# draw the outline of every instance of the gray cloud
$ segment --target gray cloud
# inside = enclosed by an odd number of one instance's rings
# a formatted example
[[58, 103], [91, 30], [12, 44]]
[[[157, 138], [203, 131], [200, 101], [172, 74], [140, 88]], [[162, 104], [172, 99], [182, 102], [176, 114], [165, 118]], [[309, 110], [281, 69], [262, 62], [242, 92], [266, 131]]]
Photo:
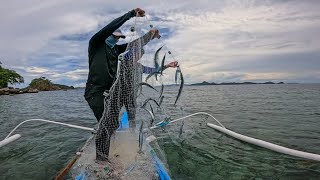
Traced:
[[[20, 1], [8, 1], [5, 6], [0, 6], [0, 40], [0, 55], [3, 66], [13, 68], [22, 74], [28, 82], [34, 77], [42, 75], [60, 82], [64, 82], [72, 85], [85, 83], [87, 64], [87, 41], [97, 30], [113, 19], [138, 6], [143, 7], [147, 12], [152, 24], [162, 30], [164, 41], [173, 53], [175, 58], [179, 60], [186, 78], [186, 82], [211, 81], [239, 81], [282, 80], [306, 82], [320, 82], [318, 73], [319, 63], [320, 37], [317, 35], [320, 28], [320, 1], [284, 1], [272, 0], [264, 1], [252, 0], [248, 1], [240, 0], [216, 1], [203, 0], [197, 1], [162, 1], [155, 3], [150, 1], [130, 2], [122, 0], [111, 2], [100, 0], [84, 1], [59, 0], [51, 1], [28, 0], [28, 2]], [[152, 52], [161, 45], [162, 41], [155, 41], [145, 48], [148, 53], [142, 62], [147, 65], [151, 65]], [[142, 20], [138, 20], [140, 34], [148, 30], [147, 24]], [[129, 29], [134, 20], [130, 20], [122, 28], [126, 34], [130, 35]], [[167, 76], [173, 75], [174, 71], [169, 70]], [[174, 58], [168, 57], [168, 61]]]

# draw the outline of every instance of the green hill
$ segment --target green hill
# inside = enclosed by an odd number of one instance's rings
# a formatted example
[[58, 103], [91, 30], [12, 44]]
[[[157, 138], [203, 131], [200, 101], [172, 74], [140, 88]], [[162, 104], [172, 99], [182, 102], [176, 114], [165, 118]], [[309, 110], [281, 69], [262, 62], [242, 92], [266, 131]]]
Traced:
[[74, 89], [74, 87], [73, 86], [69, 86], [57, 84], [53, 84], [51, 81], [51, 80], [44, 78], [46, 77], [41, 77], [39, 78], [33, 79], [27, 88], [30, 89], [30, 88], [39, 90], [40, 91], [48, 91], [61, 90]]

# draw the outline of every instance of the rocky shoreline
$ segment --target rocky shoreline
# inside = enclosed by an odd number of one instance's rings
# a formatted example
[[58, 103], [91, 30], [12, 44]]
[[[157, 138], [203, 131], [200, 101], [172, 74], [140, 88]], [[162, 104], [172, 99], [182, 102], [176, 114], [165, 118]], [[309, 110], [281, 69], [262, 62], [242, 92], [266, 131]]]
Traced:
[[3, 95], [13, 95], [17, 94], [32, 93], [38, 93], [39, 91], [39, 90], [32, 88], [18, 89], [20, 88], [13, 88], [9, 87], [11, 88], [4, 88], [0, 89], [0, 96]]

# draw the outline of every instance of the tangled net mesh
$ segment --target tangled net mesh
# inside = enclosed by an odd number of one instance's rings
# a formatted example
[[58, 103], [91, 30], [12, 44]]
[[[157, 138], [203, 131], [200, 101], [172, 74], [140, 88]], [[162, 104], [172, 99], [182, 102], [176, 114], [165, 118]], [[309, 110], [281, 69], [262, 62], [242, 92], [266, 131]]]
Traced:
[[[73, 178], [80, 174], [85, 174], [90, 179], [104, 178], [115, 179], [159, 179], [157, 163], [161, 163], [162, 167], [170, 174], [169, 168], [165, 152], [163, 150], [164, 145], [170, 143], [180, 146], [180, 143], [192, 138], [196, 133], [197, 125], [202, 126], [198, 119], [190, 118], [166, 126], [160, 128], [150, 129], [153, 126], [164, 121], [169, 121], [187, 115], [181, 105], [175, 103], [181, 85], [180, 76], [177, 78], [179, 82], [175, 82], [175, 69], [167, 69], [161, 74], [156, 74], [146, 79], [149, 75], [143, 73], [143, 65], [148, 66], [154, 66], [155, 58], [168, 56], [167, 62], [174, 60], [169, 49], [165, 46], [156, 56], [153, 48], [143, 48], [147, 44], [151, 46], [159, 48], [159, 41], [153, 44], [148, 42], [152, 39], [152, 34], [148, 33], [140, 38], [137, 38], [129, 43], [125, 52], [119, 56], [117, 77], [109, 92], [105, 92], [105, 110], [98, 126], [96, 136], [89, 139], [81, 150], [81, 156], [74, 166], [72, 172]], [[104, 144], [105, 136], [111, 137], [111, 143], [97, 148], [97, 155], [103, 156], [105, 151], [110, 148], [109, 159], [113, 165], [113, 174], [110, 175], [111, 170], [103, 166], [95, 163], [96, 145]], [[121, 127], [121, 118], [124, 112], [127, 113], [130, 124], [130, 128], [125, 130], [119, 130]], [[138, 34], [146, 31], [142, 28], [138, 30], [136, 26], [131, 38], [134, 39]], [[150, 87], [141, 85], [142, 82], [148, 82], [154, 89]], [[146, 103], [147, 99], [153, 99], [151, 100]], [[207, 121], [202, 118], [201, 122]], [[189, 123], [183, 123], [185, 120]]]

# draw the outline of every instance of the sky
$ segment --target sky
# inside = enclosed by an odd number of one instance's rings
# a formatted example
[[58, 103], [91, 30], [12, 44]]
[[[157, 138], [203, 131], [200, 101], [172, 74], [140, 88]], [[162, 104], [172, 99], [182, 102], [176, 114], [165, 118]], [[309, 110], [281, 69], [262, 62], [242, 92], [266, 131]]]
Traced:
[[[127, 38], [119, 43], [127, 42], [149, 30], [150, 24], [159, 29], [162, 36], [161, 40], [154, 40], [145, 47], [147, 53], [141, 63], [152, 67], [152, 55], [160, 46], [165, 45], [161, 56], [168, 51], [172, 51], [172, 56], [167, 56], [166, 62], [175, 60], [179, 62], [187, 84], [205, 81], [212, 82], [261, 82], [270, 81], [277, 82], [320, 83], [320, 1], [316, 0], [297, 1], [293, 0], [228, 0], [224, 1], [202, 0], [193, 1], [179, 0], [147, 1], [73, 0], [52, 0], [48, 1], [36, 0], [21, 1], [12, 0], [1, 4], [0, 10], [0, 59], [3, 67], [15, 70], [25, 78], [25, 83], [19, 86], [27, 86], [32, 79], [44, 76], [56, 83], [71, 85], [79, 87], [84, 86], [87, 78], [88, 70], [88, 42], [92, 35], [114, 19], [137, 7], [144, 9], [147, 16], [143, 18], [133, 18], [125, 23], [121, 28]], [[169, 69], [164, 80], [171, 81], [174, 77], [174, 69]], [[135, 26], [137, 31], [133, 34], [130, 30], [130, 26]]]

